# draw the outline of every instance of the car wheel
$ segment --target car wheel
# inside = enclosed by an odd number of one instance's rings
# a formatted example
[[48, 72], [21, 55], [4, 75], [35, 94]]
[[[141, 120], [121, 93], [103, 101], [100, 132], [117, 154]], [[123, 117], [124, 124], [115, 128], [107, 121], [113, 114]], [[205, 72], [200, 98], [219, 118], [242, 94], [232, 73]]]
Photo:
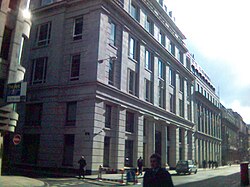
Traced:
[[188, 174], [191, 175], [191, 171], [189, 171]]
[[197, 170], [195, 170], [194, 174], [198, 173], [197, 172]]

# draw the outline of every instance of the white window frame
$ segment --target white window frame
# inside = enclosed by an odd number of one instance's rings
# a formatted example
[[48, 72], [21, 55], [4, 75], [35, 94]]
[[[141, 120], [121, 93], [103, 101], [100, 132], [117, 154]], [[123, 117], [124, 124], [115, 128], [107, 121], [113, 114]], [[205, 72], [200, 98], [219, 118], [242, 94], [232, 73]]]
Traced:
[[[42, 84], [46, 82], [47, 65], [48, 58], [46, 57], [40, 57], [42, 58], [37, 58], [33, 60], [32, 67], [32, 79], [31, 83], [34, 84]], [[36, 70], [37, 62], [39, 59], [43, 59], [43, 66], [42, 79], [40, 80], [34, 80], [35, 78]]]
[[[45, 46], [49, 44], [50, 42], [51, 26], [51, 22], [48, 22], [38, 25], [37, 32], [36, 45], [40, 47], [41, 46]], [[41, 27], [45, 25], [48, 25], [48, 28], [46, 38], [42, 40], [39, 40], [40, 35]]]
[[[81, 40], [82, 39], [83, 31], [83, 17], [81, 16], [82, 17], [78, 17], [74, 19], [73, 35], [73, 40]], [[76, 22], [77, 20], [81, 19], [82, 21], [82, 29], [81, 33], [77, 34], [75, 34]]]

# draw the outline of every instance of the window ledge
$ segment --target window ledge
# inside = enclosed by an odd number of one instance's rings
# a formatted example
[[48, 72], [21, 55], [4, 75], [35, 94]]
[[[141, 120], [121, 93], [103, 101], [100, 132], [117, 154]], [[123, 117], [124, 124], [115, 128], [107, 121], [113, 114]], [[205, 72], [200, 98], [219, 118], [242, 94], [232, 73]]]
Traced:
[[138, 61], [134, 59], [129, 56], [128, 55], [128, 59], [129, 59], [135, 63], [138, 63]]
[[110, 43], [109, 42], [109, 46], [116, 50], [118, 50], [118, 48], [114, 45]]
[[146, 67], [145, 66], [145, 70], [149, 72], [150, 73], [152, 73], [152, 70], [151, 70]]
[[130, 135], [132, 135], [134, 133], [132, 132], [125, 131], [125, 134]]

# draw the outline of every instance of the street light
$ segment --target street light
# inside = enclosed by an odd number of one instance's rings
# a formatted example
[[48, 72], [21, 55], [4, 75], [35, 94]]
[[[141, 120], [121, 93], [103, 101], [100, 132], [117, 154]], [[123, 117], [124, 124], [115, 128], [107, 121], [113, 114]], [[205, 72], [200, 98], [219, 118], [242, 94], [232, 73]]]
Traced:
[[105, 59], [98, 60], [98, 64], [99, 62], [100, 64], [104, 62], [106, 60], [110, 60], [115, 61], [117, 58], [117, 56], [111, 56]]

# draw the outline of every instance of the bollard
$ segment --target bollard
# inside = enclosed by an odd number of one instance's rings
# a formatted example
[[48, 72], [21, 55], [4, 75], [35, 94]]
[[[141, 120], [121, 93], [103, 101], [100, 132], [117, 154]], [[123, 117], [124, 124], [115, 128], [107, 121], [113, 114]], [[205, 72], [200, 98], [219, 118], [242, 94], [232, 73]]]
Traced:
[[241, 185], [244, 186], [249, 185], [249, 179], [248, 168], [248, 164], [250, 163], [246, 162], [242, 162], [241, 164], [240, 162], [241, 176]]
[[121, 175], [122, 173], [121, 177], [120, 184], [125, 184], [124, 181], [124, 169], [121, 169]]

